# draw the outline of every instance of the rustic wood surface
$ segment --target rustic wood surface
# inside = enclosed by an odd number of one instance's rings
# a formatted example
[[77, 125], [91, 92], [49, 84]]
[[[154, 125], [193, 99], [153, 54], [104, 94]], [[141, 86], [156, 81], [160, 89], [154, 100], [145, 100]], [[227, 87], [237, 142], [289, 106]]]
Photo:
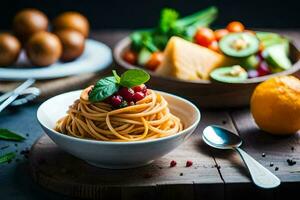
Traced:
[[[70, 195], [72, 200], [75, 197], [82, 197], [100, 199], [183, 199], [251, 199], [255, 198], [274, 199], [284, 199], [288, 196], [299, 197], [300, 177], [300, 134], [288, 137], [277, 137], [271, 136], [259, 130], [254, 123], [247, 108], [236, 110], [203, 110], [201, 109], [203, 118], [193, 136], [184, 144], [174, 151], [159, 160], [148, 166], [136, 169], [116, 171], [106, 170], [92, 167], [60, 150], [44, 136], [33, 145], [30, 159], [30, 167], [35, 181], [51, 191], [56, 191], [60, 193]], [[273, 190], [261, 190], [253, 185], [239, 157], [235, 152], [214, 150], [204, 145], [199, 136], [205, 126], [210, 124], [220, 124], [232, 130], [241, 136], [244, 141], [242, 148], [277, 175], [282, 181], [281, 187]], [[93, 34], [92, 37], [106, 43], [111, 47], [118, 41], [129, 33], [124, 31], [116, 32], [107, 31]], [[294, 31], [282, 32], [291, 37], [300, 45], [300, 33]], [[194, 162], [193, 167], [187, 168], [183, 165], [188, 158]], [[297, 164], [289, 167], [286, 161], [289, 157], [296, 160]], [[169, 168], [169, 162], [173, 159], [177, 160], [178, 164], [175, 168]], [[274, 166], [270, 167], [272, 161]], [[266, 156], [262, 157], [263, 152]], [[276, 172], [275, 167], [279, 168]]]

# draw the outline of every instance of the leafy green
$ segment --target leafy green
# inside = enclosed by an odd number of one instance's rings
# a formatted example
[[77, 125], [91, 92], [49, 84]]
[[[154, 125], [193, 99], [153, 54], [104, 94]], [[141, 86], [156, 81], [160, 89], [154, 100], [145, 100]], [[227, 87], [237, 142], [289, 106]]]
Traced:
[[188, 16], [179, 19], [179, 13], [173, 9], [168, 8], [162, 9], [158, 26], [152, 29], [144, 30], [140, 30], [135, 32], [131, 34], [131, 47], [134, 51], [139, 52], [144, 48], [145, 48], [152, 52], [164, 49], [167, 44], [168, 40], [173, 36], [178, 36], [190, 41], [192, 40], [197, 28], [209, 26], [217, 17], [218, 11], [216, 7], [210, 7], [200, 11]]
[[104, 100], [112, 95], [118, 91], [120, 86], [131, 88], [132, 87], [140, 85], [146, 82], [150, 79], [150, 75], [146, 72], [144, 70], [138, 69], [131, 69], [129, 70], [128, 70], [124, 73], [120, 77], [115, 70], [112, 71], [113, 75], [113, 76], [106, 77], [98, 81], [89, 94], [89, 100], [92, 102], [99, 102]]
[[136, 69], [131, 69], [122, 74], [121, 77], [120, 85], [130, 88], [136, 86], [140, 85], [146, 82], [150, 79], [150, 75], [146, 72], [144, 70]]
[[1, 156], [0, 157], [0, 164], [11, 161], [16, 156], [14, 152], [10, 152], [10, 153], [5, 154]]
[[169, 8], [166, 8], [161, 11], [161, 15], [159, 25], [159, 30], [163, 33], [167, 33], [171, 30], [179, 16], [179, 13], [173, 9]]
[[0, 139], [8, 140], [17, 141], [21, 141], [25, 139], [24, 137], [7, 129], [1, 128], [0, 129]]
[[89, 100], [92, 102], [97, 102], [102, 101], [107, 98], [113, 94], [118, 91], [119, 87], [118, 83], [115, 77], [114, 76], [110, 76], [99, 80], [96, 84], [92, 90], [89, 95]]

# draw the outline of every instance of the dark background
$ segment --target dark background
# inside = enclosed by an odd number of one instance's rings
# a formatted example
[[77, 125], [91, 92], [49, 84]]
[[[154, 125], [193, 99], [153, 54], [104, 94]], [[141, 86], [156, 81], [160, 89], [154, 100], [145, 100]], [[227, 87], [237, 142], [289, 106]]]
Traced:
[[240, 20], [249, 27], [264, 28], [300, 28], [300, 0], [107, 0], [103, 1], [99, 0], [9, 0], [7, 1], [1, 1], [0, 12], [1, 13], [0, 24], [1, 29], [6, 29], [10, 28], [11, 21], [15, 13], [22, 8], [34, 7], [42, 10], [52, 19], [56, 15], [63, 11], [74, 10], [81, 12], [89, 18], [93, 29], [110, 29], [152, 27], [157, 21], [161, 8], [166, 7], [171, 7], [179, 10], [182, 16], [189, 14], [211, 5], [217, 5], [220, 11], [220, 16], [214, 25], [223, 26], [231, 20]]

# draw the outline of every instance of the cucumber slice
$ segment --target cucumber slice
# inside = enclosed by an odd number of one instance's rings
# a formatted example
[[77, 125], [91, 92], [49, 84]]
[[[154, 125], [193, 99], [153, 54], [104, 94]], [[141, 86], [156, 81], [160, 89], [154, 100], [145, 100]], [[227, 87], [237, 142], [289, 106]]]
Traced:
[[275, 69], [275, 71], [279, 71], [286, 70], [292, 67], [292, 64], [290, 60], [287, 55], [286, 50], [286, 46], [283, 44], [276, 44], [278, 45], [273, 45], [264, 50], [263, 55], [267, 62], [273, 67], [274, 67], [279, 69]]
[[242, 32], [244, 33], [230, 33], [222, 38], [219, 43], [219, 46], [221, 50], [225, 55], [237, 58], [244, 58], [252, 55], [256, 53], [259, 49], [259, 42], [258, 38], [254, 35], [249, 33], [246, 33]]
[[233, 66], [218, 68], [214, 70], [210, 73], [210, 77], [214, 80], [219, 82], [230, 83], [238, 83], [242, 82], [248, 78], [248, 75], [244, 68], [238, 65]]

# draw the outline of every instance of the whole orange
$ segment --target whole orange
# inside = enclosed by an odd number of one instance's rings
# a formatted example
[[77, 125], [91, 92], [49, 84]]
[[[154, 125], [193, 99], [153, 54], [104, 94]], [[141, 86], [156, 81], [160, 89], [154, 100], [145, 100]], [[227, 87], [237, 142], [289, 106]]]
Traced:
[[284, 135], [293, 134], [300, 130], [300, 80], [293, 76], [282, 76], [278, 77], [272, 78], [258, 85], [254, 91], [251, 98], [251, 112], [254, 119], [257, 125], [263, 130], [272, 134], [279, 135]]

